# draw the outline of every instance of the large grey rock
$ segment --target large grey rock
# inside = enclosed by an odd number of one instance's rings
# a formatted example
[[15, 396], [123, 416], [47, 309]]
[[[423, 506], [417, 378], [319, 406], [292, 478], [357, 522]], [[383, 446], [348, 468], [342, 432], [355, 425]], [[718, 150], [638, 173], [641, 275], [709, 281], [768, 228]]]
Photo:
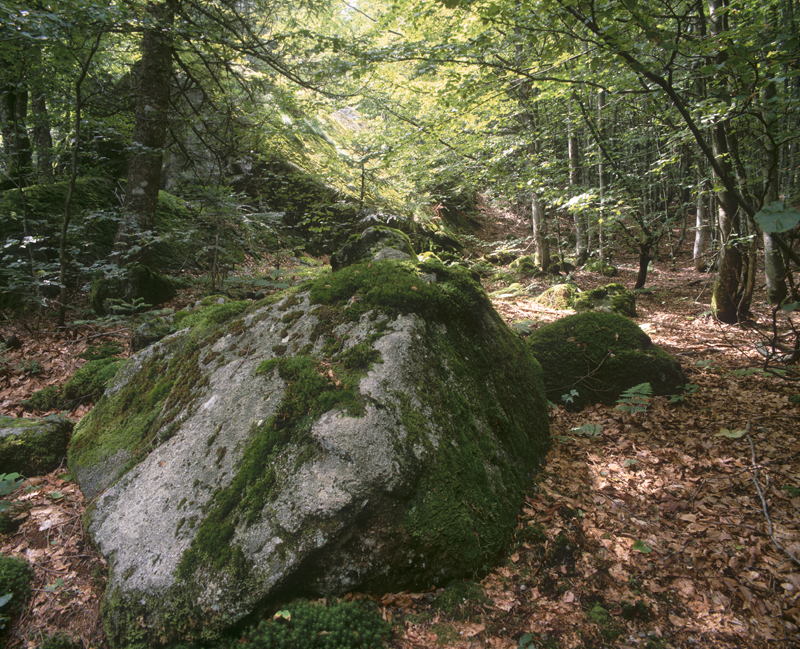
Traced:
[[97, 406], [78, 425], [70, 450], [70, 465], [87, 497], [97, 499], [88, 516], [89, 530], [110, 566], [105, 613], [110, 642], [116, 646], [143, 646], [183, 639], [211, 638], [272, 598], [298, 591], [335, 595], [357, 588], [393, 590], [424, 587], [486, 570], [504, 549], [517, 517], [527, 479], [548, 447], [548, 423], [540, 368], [522, 342], [506, 327], [467, 270], [446, 268], [436, 260], [419, 266], [386, 260], [347, 267], [276, 303], [257, 306], [238, 319], [209, 328], [180, 331], [132, 357]]
[[337, 271], [341, 268], [357, 263], [390, 259], [399, 260], [415, 260], [416, 256], [408, 236], [400, 230], [384, 226], [373, 226], [365, 230], [359, 235], [355, 235], [337, 252], [331, 256], [331, 265], [333, 270]]
[[73, 421], [57, 415], [44, 418], [24, 418], [0, 417], [0, 473], [19, 473], [27, 477], [45, 474], [56, 469], [65, 458], [67, 446], [73, 427]]

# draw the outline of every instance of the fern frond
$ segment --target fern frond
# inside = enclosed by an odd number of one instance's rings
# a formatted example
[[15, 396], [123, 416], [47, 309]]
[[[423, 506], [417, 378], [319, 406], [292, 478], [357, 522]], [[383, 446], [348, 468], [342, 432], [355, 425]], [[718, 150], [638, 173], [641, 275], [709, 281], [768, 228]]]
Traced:
[[617, 403], [616, 409], [632, 414], [646, 411], [648, 405], [652, 394], [652, 387], [650, 383], [646, 382], [632, 387], [624, 391], [621, 395]]

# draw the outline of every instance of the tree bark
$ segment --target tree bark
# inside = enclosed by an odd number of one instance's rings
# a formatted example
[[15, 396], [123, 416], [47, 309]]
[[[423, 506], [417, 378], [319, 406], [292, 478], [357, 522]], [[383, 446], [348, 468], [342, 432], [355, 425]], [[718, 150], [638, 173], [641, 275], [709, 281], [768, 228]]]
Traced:
[[143, 36], [139, 90], [132, 141], [133, 154], [130, 162], [122, 217], [114, 250], [117, 263], [145, 262], [147, 255], [146, 246], [134, 247], [140, 234], [154, 231], [169, 111], [172, 57], [173, 24], [178, 2], [173, 0], [148, 4], [148, 11], [151, 21]]
[[536, 262], [542, 271], [546, 272], [550, 265], [550, 260], [549, 245], [547, 237], [547, 226], [545, 218], [545, 211], [538, 193], [534, 192], [531, 199], [532, 213], [532, 223], [536, 254]]
[[[572, 99], [570, 97], [568, 111], [568, 144], [570, 195], [574, 196], [581, 191], [582, 177], [581, 154], [572, 119]], [[575, 249], [578, 266], [585, 264], [588, 258], [588, 237], [586, 221], [586, 217], [582, 210], [576, 210], [573, 215], [575, 225], [576, 239]]]
[[[776, 123], [776, 115], [774, 110], [769, 106], [770, 102], [776, 95], [775, 82], [769, 82], [762, 91], [762, 102], [765, 106], [762, 113], [765, 131], [763, 171], [764, 199], [763, 204], [768, 205], [779, 200], [779, 152], [773, 137], [772, 131]], [[768, 300], [774, 304], [779, 304], [786, 298], [788, 293], [786, 283], [786, 268], [781, 251], [775, 239], [782, 235], [763, 232], [763, 238], [765, 261], [765, 270]]]
[[708, 266], [703, 257], [706, 252], [709, 232], [710, 228], [708, 222], [706, 208], [706, 202], [703, 190], [705, 181], [701, 174], [700, 168], [698, 170], [698, 183], [696, 205], [696, 221], [695, 238], [693, 252], [694, 267], [697, 272], [704, 272], [708, 270]]
[[[737, 202], [724, 186], [717, 191], [718, 216], [720, 247], [717, 276], [714, 284], [712, 296], [712, 309], [716, 317], [724, 323], [735, 324], [739, 319], [738, 300], [737, 295], [740, 283], [742, 260], [739, 248], [730, 238], [737, 233], [734, 225], [737, 214]], [[717, 161], [723, 172], [730, 178], [732, 174], [725, 124], [721, 122], [712, 126], [712, 144]]]

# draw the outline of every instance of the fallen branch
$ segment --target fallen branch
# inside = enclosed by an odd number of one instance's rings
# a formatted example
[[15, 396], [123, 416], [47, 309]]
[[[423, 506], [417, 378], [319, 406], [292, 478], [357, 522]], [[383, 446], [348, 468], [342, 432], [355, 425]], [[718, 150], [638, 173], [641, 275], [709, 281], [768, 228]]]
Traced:
[[[762, 504], [762, 510], [768, 525], [768, 535], [774, 546], [780, 550], [790, 558], [795, 564], [800, 565], [800, 560], [789, 552], [776, 538], [774, 534], [774, 528], [769, 513], [768, 506], [758, 480], [758, 472], [759, 468], [757, 463], [754, 443], [750, 434], [752, 424], [749, 420], [746, 427], [747, 436], [751, 449], [751, 458], [753, 470], [753, 480]], [[769, 486], [769, 480], [767, 477], [767, 489]]]

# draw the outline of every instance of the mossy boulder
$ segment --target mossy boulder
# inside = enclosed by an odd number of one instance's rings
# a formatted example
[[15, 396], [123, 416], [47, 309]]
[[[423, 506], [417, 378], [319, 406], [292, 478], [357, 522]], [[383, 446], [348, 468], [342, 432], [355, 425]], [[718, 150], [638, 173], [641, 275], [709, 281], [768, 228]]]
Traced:
[[618, 283], [613, 283], [584, 292], [574, 304], [574, 309], [579, 313], [590, 311], [598, 311], [618, 314], [630, 317], [637, 317], [634, 293]]
[[539, 295], [534, 299], [534, 303], [547, 308], [561, 310], [572, 310], [579, 295], [577, 287], [575, 285], [567, 283], [568, 284], [559, 284], [552, 286]]
[[540, 367], [522, 341], [504, 324], [469, 271], [432, 259], [423, 263], [386, 260], [348, 266], [216, 323], [185, 329], [132, 356], [98, 404], [78, 425], [69, 450], [69, 465], [87, 498], [97, 498], [87, 517], [88, 530], [111, 566], [104, 613], [110, 643], [116, 647], [143, 647], [184, 640], [214, 640], [222, 631], [272, 600], [299, 592], [329, 596], [359, 589], [382, 591], [421, 588], [483, 573], [503, 552], [515, 526], [526, 485], [549, 446], [548, 420]]
[[66, 454], [67, 446], [73, 427], [73, 422], [63, 417], [26, 418], [0, 417], [0, 473], [19, 473], [28, 477], [45, 474], [56, 469], [62, 462]]
[[535, 257], [531, 255], [525, 255], [511, 262], [510, 266], [522, 277], [536, 275], [540, 270], [540, 269], [536, 262]]
[[128, 304], [133, 305], [135, 301], [140, 300], [150, 306], [157, 306], [171, 299], [176, 295], [176, 291], [170, 280], [143, 264], [134, 264], [126, 269], [119, 276], [109, 277], [99, 275], [93, 280], [90, 296], [90, 303], [93, 310], [99, 315], [106, 315], [114, 310], [114, 300], [122, 301], [116, 303], [118, 308], [124, 312]]
[[667, 353], [654, 345], [648, 335], [626, 317], [612, 313], [588, 312], [562, 318], [533, 332], [525, 341], [542, 366], [548, 399], [560, 404], [561, 396], [575, 390], [578, 394], [565, 406], [574, 412], [594, 403], [615, 404], [624, 390], [649, 381], [655, 395], [665, 395], [678, 393], [686, 383], [686, 378], [678, 362]]
[[350, 265], [374, 260], [378, 261], [386, 259], [403, 260], [416, 260], [417, 256], [413, 249], [409, 237], [400, 230], [384, 226], [372, 226], [359, 235], [353, 235], [341, 249], [331, 256], [331, 267], [335, 271]]
[[607, 277], [615, 277], [618, 272], [617, 268], [610, 264], [602, 260], [597, 259], [589, 261], [584, 265], [583, 269], [588, 272], [597, 273]]

